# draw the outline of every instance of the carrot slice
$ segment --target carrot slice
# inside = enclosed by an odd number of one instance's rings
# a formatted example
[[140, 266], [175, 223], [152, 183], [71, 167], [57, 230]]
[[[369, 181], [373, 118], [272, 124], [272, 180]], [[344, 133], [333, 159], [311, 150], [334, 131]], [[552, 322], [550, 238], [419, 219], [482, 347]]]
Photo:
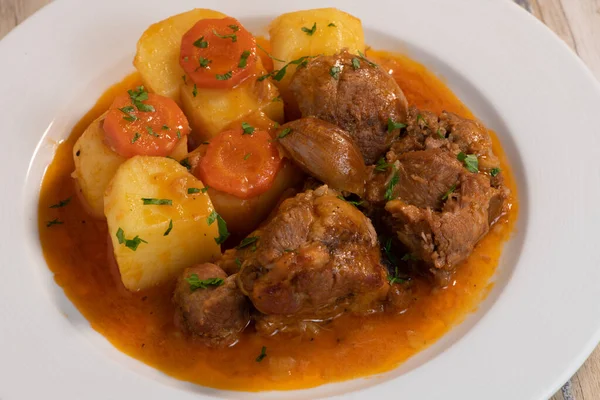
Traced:
[[155, 94], [146, 92], [144, 88], [140, 86], [134, 90], [116, 97], [109, 109], [103, 124], [107, 144], [116, 152], [125, 157], [131, 157], [137, 155], [160, 156], [166, 156], [171, 153], [181, 138], [189, 134], [190, 128], [187, 119], [179, 107], [172, 99]]
[[215, 189], [235, 196], [244, 199], [252, 198], [269, 190], [282, 164], [282, 159], [277, 148], [268, 132], [259, 130], [250, 131], [255, 128], [245, 125], [245, 129], [235, 129], [222, 132], [211, 140], [207, 147], [205, 156], [201, 160], [193, 172], [205, 184]]
[[205, 88], [231, 88], [240, 83], [254, 72], [256, 61], [256, 43], [254, 37], [234, 18], [229, 17], [221, 19], [204, 19], [199, 21], [183, 36], [180, 51], [180, 64], [186, 73], [197, 86]]

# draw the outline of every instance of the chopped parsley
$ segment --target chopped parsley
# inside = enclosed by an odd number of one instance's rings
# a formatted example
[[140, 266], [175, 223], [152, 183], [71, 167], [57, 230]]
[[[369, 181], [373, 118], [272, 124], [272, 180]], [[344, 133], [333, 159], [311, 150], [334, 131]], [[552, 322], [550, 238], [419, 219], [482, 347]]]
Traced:
[[204, 40], [204, 36], [201, 37], [193, 43], [194, 46], [200, 48], [207, 48], [208, 46], [208, 42]]
[[239, 30], [239, 26], [235, 25], [231, 24], [233, 25], [229, 25], [227, 26], [235, 32], [237, 32]]
[[184, 158], [184, 159], [180, 161], [180, 165], [184, 166], [185, 167], [189, 170], [191, 170], [191, 164], [189, 164], [189, 162], [188, 158]]
[[241, 126], [243, 130], [243, 133], [241, 134], [245, 134], [252, 135], [253, 132], [254, 134], [255, 128], [246, 122], [242, 122]]
[[445, 135], [441, 133], [441, 128], [438, 128], [436, 132], [437, 135], [442, 139], [446, 138], [445, 137]]
[[56, 218], [52, 220], [47, 222], [46, 227], [50, 227], [54, 225], [60, 225], [64, 223]]
[[394, 130], [401, 129], [407, 126], [406, 125], [406, 124], [398, 122], [396, 122], [389, 117], [388, 119], [387, 126], [387, 132], [390, 133], [394, 131]]
[[248, 160], [248, 158], [253, 154], [251, 153], [247, 153], [243, 158], [244, 161]]
[[172, 205], [172, 201], [171, 199], [167, 199], [147, 198], [142, 198], [143, 204], [144, 205]]
[[332, 22], [333, 23], [330, 23], [326, 26], [331, 27], [336, 27], [336, 25]]
[[[306, 66], [309, 58], [314, 58], [314, 56], [303, 56], [298, 59], [291, 61], [285, 65], [279, 70], [275, 70], [271, 72], [261, 76], [256, 80], [261, 81], [270, 77], [277, 81], [281, 81], [285, 75], [289, 65], [298, 65], [298, 68]], [[278, 60], [282, 62], [284, 61]]]
[[275, 102], [281, 102], [282, 100], [280, 96], [276, 96], [278, 97], [275, 97], [270, 101]]
[[188, 194], [196, 194], [201, 192], [201, 189], [197, 188], [188, 188], [187, 191]]
[[359, 58], [366, 62], [369, 66], [374, 67], [378, 67], [378, 65], [367, 59], [365, 55], [359, 50], [358, 52], [359, 56]]
[[172, 218], [169, 223], [168, 229], [164, 232], [163, 236], [168, 236], [171, 231], [173, 227], [173, 223]]
[[349, 200], [340, 195], [336, 197], [339, 198], [341, 200], [348, 202], [348, 203], [357, 207], [363, 204], [365, 202], [361, 201]]
[[200, 56], [199, 59], [199, 67], [196, 68], [197, 71], [200, 68], [207, 68], [211, 62], [213, 61], [204, 57]]
[[145, 104], [142, 102], [148, 100], [148, 93], [143, 86], [139, 86], [134, 90], [128, 90], [128, 93], [133, 104], [139, 111], [144, 112], [154, 112], [155, 108], [151, 105]]
[[300, 29], [308, 35], [311, 36], [316, 32], [316, 21], [311, 28], [303, 27]]
[[256, 362], [260, 362], [267, 356], [266, 351], [266, 347], [264, 346], [263, 345], [260, 353], [258, 357], [257, 355]]
[[259, 236], [250, 236], [252, 237], [248, 237], [244, 238], [236, 248], [239, 249], [245, 248], [246, 247], [257, 242], [260, 238]]
[[381, 172], [385, 172], [392, 164], [386, 162], [385, 158], [381, 157], [377, 162], [375, 166], [375, 171]]
[[247, 60], [251, 53], [247, 50], [246, 50], [242, 52], [238, 66], [240, 68], [245, 68], [247, 64]]
[[397, 265], [394, 269], [394, 273], [393, 275], [389, 274], [388, 277], [387, 277], [390, 284], [401, 283], [405, 282], [405, 280], [398, 277], [398, 268]]
[[160, 135], [153, 131], [153, 130], [150, 126], [146, 126], [147, 133], [152, 136], [156, 137], [160, 137]]
[[334, 66], [330, 69], [329, 73], [335, 80], [339, 80], [341, 69], [339, 66]]
[[229, 71], [224, 74], [216, 74], [216, 79], [219, 80], [226, 80], [231, 79], [232, 75], [232, 71]]
[[213, 29], [213, 34], [218, 37], [222, 39], [231, 39], [233, 44], [234, 43], [237, 42], [237, 36], [236, 34], [232, 34], [222, 35], [215, 31], [217, 30]]
[[416, 121], [418, 125], [420, 125], [420, 121], [423, 121], [423, 126], [427, 127], [427, 123], [423, 116], [420, 114], [418, 114], [416, 118]]
[[476, 173], [479, 171], [478, 166], [478, 159], [476, 155], [474, 154], [470, 154], [468, 155], [462, 152], [461, 152], [457, 155], [457, 159], [463, 163], [465, 167], [469, 172]]
[[132, 144], [136, 142], [141, 136], [142, 135], [138, 132], [135, 132], [135, 134], [131, 140], [131, 142]]
[[393, 199], [393, 192], [396, 185], [398, 184], [399, 180], [399, 176], [398, 172], [394, 166], [393, 170], [394, 170], [392, 178], [391, 178], [386, 187], [386, 189], [384, 198], [388, 201]]
[[352, 62], [352, 66], [354, 70], [358, 70], [360, 67], [360, 60], [358, 58], [354, 57], [351, 61]]
[[127, 247], [131, 249], [132, 251], [136, 251], [138, 247], [141, 243], [145, 243], [147, 244], [148, 242], [142, 239], [138, 236], [137, 235], [132, 239], [126, 239], [125, 236], [124, 231], [119, 227], [116, 234], [119, 244], [123, 244]]
[[211, 278], [200, 280], [198, 275], [194, 273], [185, 279], [190, 286], [190, 291], [194, 291], [198, 289], [205, 289], [209, 287], [209, 286], [213, 286], [217, 287], [223, 284], [224, 280], [221, 278]]
[[448, 191], [445, 192], [441, 199], [442, 200], [447, 200], [452, 193], [456, 190], [457, 186], [456, 184], [453, 184]]
[[201, 193], [206, 193], [209, 188], [209, 186], [204, 186], [201, 190], [200, 189]]
[[207, 218], [207, 223], [210, 227], [215, 221], [217, 221], [218, 229], [219, 236], [214, 239], [217, 244], [221, 244], [228, 238], [230, 234], [227, 229], [227, 225], [224, 219], [214, 210]]
[[69, 197], [68, 199], [62, 200], [57, 203], [50, 206], [48, 207], [51, 208], [61, 208], [69, 204], [71, 200], [72, 197]]
[[161, 129], [164, 130], [169, 130], [170, 129], [167, 125], [163, 125]]
[[256, 43], [256, 46], [260, 49], [267, 54], [268, 57], [276, 61], [283, 62], [285, 63], [287, 61], [280, 59], [279, 59], [273, 56], [265, 49], [261, 46], [259, 45], [261, 44]]
[[286, 129], [285, 127], [277, 137], [279, 139], [281, 139], [285, 137], [292, 132], [292, 129], [288, 127]]
[[119, 108], [117, 109], [126, 115], [122, 118], [125, 120], [129, 122], [133, 122], [137, 120], [137, 117], [131, 114], [131, 113], [135, 111], [134, 107], [130, 106], [126, 106], [126, 107]]
[[182, 79], [184, 83], [184, 84], [188, 84], [187, 83], [186, 75], [182, 75]]
[[178, 129], [176, 133], [178, 139], [181, 139], [181, 131]]
[[396, 256], [393, 252], [391, 247], [392, 245], [392, 238], [388, 237], [385, 241], [383, 248], [384, 253], [386, 257], [392, 265], [396, 266], [398, 264], [398, 260]]
[[196, 97], [198, 92], [197, 87], [197, 86], [198, 85], [194, 84], [192, 92], [193, 97]]
[[501, 169], [497, 167], [490, 169], [490, 175], [493, 177], [495, 177], [500, 174], [501, 170]]
[[237, 268], [241, 268], [242, 264], [242, 262], [239, 258], [235, 258], [235, 264], [239, 267]]

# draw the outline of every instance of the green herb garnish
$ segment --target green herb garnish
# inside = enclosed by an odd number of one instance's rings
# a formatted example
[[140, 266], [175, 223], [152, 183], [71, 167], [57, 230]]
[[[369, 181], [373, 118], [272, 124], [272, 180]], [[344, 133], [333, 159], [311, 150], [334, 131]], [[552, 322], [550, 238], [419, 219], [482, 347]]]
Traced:
[[393, 195], [394, 187], [398, 184], [399, 180], [399, 176], [398, 172], [394, 166], [393, 168], [394, 172], [392, 177], [388, 183], [386, 187], [386, 189], [384, 198], [388, 201], [393, 199]]
[[190, 291], [194, 291], [198, 289], [205, 289], [209, 287], [209, 286], [213, 286], [217, 287], [223, 284], [224, 280], [221, 278], [210, 278], [202, 280], [199, 279], [198, 275], [194, 273], [185, 279], [190, 286]]
[[218, 230], [219, 236], [214, 239], [217, 244], [221, 244], [229, 237], [230, 233], [228, 232], [226, 223], [222, 217], [214, 210], [207, 218], [207, 223], [210, 227], [216, 220], [218, 225]]
[[456, 184], [453, 184], [447, 192], [442, 196], [441, 200], [447, 200], [452, 193], [456, 190], [457, 186]]
[[224, 74], [216, 74], [216, 79], [219, 80], [226, 80], [231, 79], [232, 75], [232, 71], [229, 71]]
[[234, 43], [237, 42], [237, 35], [235, 34], [230, 34], [222, 35], [215, 31], [217, 30], [213, 29], [213, 34], [218, 37], [224, 39], [231, 39], [233, 44]]
[[244, 162], [245, 161], [250, 157], [252, 153], [247, 153], [243, 158]]
[[194, 84], [192, 92], [193, 97], [196, 97], [198, 92], [197, 87], [197, 86], [198, 85]]
[[251, 53], [247, 50], [246, 50], [242, 52], [238, 66], [240, 68], [245, 68], [247, 64], [247, 60]]
[[375, 171], [381, 172], [385, 172], [386, 171], [388, 167], [392, 166], [392, 164], [386, 162], [386, 161], [382, 156], [377, 162], [375, 166]]
[[184, 166], [185, 167], [189, 170], [191, 170], [191, 164], [190, 166], [188, 158], [184, 158], [184, 159], [180, 161], [180, 165]]
[[235, 32], [237, 32], [239, 30], [239, 26], [235, 25], [231, 24], [233, 25], [229, 25], [227, 26]]
[[316, 32], [316, 21], [311, 28], [303, 27], [300, 29], [308, 35], [311, 36]]
[[260, 353], [258, 357], [256, 358], [256, 362], [260, 362], [267, 356], [266, 351], [266, 347], [264, 346], [263, 345]]
[[48, 207], [51, 208], [61, 208], [69, 204], [71, 200], [72, 197], [69, 197], [68, 199], [62, 200], [57, 203], [50, 206]]
[[328, 27], [335, 27], [337, 26], [333, 23], [330, 23], [329, 22]]
[[406, 124], [400, 122], [396, 122], [391, 119], [391, 117], [388, 118], [387, 127], [387, 132], [390, 133], [394, 131], [394, 130], [401, 129], [407, 126], [406, 125]]
[[500, 174], [501, 170], [501, 169], [497, 167], [490, 169], [490, 175], [493, 177], [495, 177]]
[[138, 132], [135, 132], [135, 134], [131, 140], [131, 142], [132, 144], [136, 142], [141, 136], [142, 135]]
[[360, 67], [360, 60], [357, 58], [355, 57], [351, 60], [354, 71], [355, 70], [358, 70]]
[[277, 139], [281, 139], [285, 137], [292, 132], [292, 129], [288, 127], [286, 128], [284, 128], [281, 132], [277, 137], [279, 138]]
[[201, 189], [197, 188], [188, 188], [187, 191], [188, 194], [195, 194], [200, 193]]
[[470, 154], [468, 155], [462, 152], [461, 152], [457, 155], [457, 159], [463, 163], [465, 167], [469, 172], [476, 173], [479, 171], [478, 168], [478, 159], [476, 155], [474, 154]]
[[131, 113], [135, 111], [134, 107], [130, 106], [126, 106], [126, 107], [119, 108], [117, 109], [126, 115], [122, 118], [125, 120], [129, 122], [133, 122], [137, 120], [137, 117], [131, 114]]
[[152, 136], [156, 137], [160, 137], [160, 135], [154, 132], [152, 128], [150, 126], [146, 126], [147, 133]]
[[168, 229], [164, 232], [163, 236], [167, 236], [171, 231], [173, 227], [173, 223], [172, 218], [169, 223]]
[[339, 80], [339, 76], [341, 71], [341, 68], [338, 66], [334, 66], [330, 69], [329, 73], [335, 80]]
[[204, 48], [208, 47], [208, 42], [204, 40], [204, 36], [201, 37], [193, 43], [194, 46], [200, 48]]
[[241, 126], [243, 130], [243, 133], [241, 134], [245, 134], [252, 135], [252, 134], [255, 130], [255, 128], [246, 122], [242, 122]]
[[246, 247], [258, 241], [260, 237], [256, 236], [251, 236], [253, 237], [248, 237], [244, 238], [236, 248], [239, 249], [245, 248]]
[[364, 61], [369, 65], [372, 67], [378, 67], [378, 65], [367, 59], [365, 55], [359, 50], [358, 53], [360, 58]]
[[267, 54], [268, 57], [276, 61], [282, 62], [284, 63], [287, 61], [279, 59], [273, 56], [265, 49], [257, 43], [256, 46], [260, 49]]
[[54, 225], [59, 225], [63, 224], [63, 222], [56, 218], [52, 220], [47, 222], [46, 227], [50, 227]]
[[151, 105], [145, 104], [142, 102], [148, 100], [148, 93], [143, 86], [139, 86], [134, 90], [128, 90], [128, 93], [133, 104], [139, 111], [144, 112], [154, 112], [155, 108]]
[[167, 199], [147, 198], [142, 198], [143, 204], [144, 205], [172, 205], [172, 201], [171, 199]]
[[196, 68], [197, 71], [200, 68], [207, 68], [212, 61], [212, 60], [200, 56], [199, 59], [199, 67]]
[[124, 232], [122, 228], [118, 228], [118, 230], [116, 234], [119, 244], [125, 244], [125, 246], [129, 248], [133, 251], [136, 251], [138, 247], [141, 243], [145, 243], [147, 244], [148, 242], [142, 239], [138, 236], [137, 235], [132, 239], [126, 239], [125, 236]]

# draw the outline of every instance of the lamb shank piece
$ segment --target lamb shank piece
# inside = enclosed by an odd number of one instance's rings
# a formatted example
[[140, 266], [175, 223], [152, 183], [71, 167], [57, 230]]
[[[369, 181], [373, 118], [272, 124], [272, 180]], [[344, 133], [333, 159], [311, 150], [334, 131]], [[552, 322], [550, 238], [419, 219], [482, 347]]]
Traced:
[[323, 185], [315, 190], [309, 190], [283, 202], [274, 216], [240, 243], [238, 248], [227, 251], [222, 261], [224, 269], [232, 269], [232, 260], [242, 267], [237, 275], [238, 285], [243, 293], [247, 295], [260, 314], [268, 315], [271, 325], [277, 320], [286, 325], [309, 320], [328, 320], [344, 312], [365, 313], [380, 310], [390, 288], [385, 267], [381, 264], [380, 253], [376, 233], [370, 221], [357, 208], [338, 197], [339, 193]]
[[399, 123], [405, 123], [407, 115], [407, 101], [402, 91], [394, 79], [387, 72], [360, 56], [343, 51], [339, 54], [331, 56], [320, 56], [310, 61], [305, 68], [299, 68], [290, 83], [289, 89], [293, 95], [303, 117], [313, 116], [334, 124], [348, 132], [360, 149], [367, 164], [372, 164], [385, 152], [394, 138], [400, 132], [397, 128], [388, 133], [388, 124], [389, 120]]
[[220, 347], [232, 345], [236, 343], [241, 333], [250, 321], [248, 300], [237, 288], [235, 275], [229, 276], [220, 268], [213, 264], [207, 263], [188, 268], [182, 273], [177, 282], [173, 297], [173, 301], [177, 307], [176, 314], [176, 322], [184, 331], [202, 340], [208, 345], [214, 347]]

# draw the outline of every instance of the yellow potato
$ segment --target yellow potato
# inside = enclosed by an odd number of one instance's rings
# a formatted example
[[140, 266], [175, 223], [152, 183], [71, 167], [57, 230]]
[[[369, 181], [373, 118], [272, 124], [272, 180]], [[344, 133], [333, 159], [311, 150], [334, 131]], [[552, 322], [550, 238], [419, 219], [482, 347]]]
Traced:
[[[133, 291], [149, 288], [173, 278], [185, 268], [198, 263], [214, 261], [220, 257], [220, 246], [213, 240], [219, 236], [217, 222], [208, 225], [207, 219], [214, 209], [209, 196], [201, 192], [189, 194], [188, 188], [203, 189], [203, 184], [176, 161], [163, 157], [135, 156], [121, 165], [106, 191], [104, 202], [109, 234], [113, 245], [115, 258], [121, 274], [121, 278], [126, 288]], [[143, 198], [172, 200], [172, 205], [144, 205]], [[137, 247], [134, 251], [136, 236], [138, 240]], [[117, 234], [122, 231], [121, 241]], [[173, 226], [169, 232], [170, 220]], [[123, 237], [130, 242], [123, 242]]]
[[[104, 133], [102, 126], [104, 119], [104, 114], [90, 125], [74, 145], [73, 152], [75, 170], [72, 175], [76, 180], [79, 196], [91, 216], [98, 219], [104, 219], [104, 192], [120, 165], [128, 159], [116, 153], [104, 143]], [[187, 136], [179, 141], [171, 156], [179, 161], [187, 156]]]
[[[334, 8], [324, 8], [299, 11], [282, 14], [271, 23], [269, 31], [271, 43], [271, 53], [274, 57], [288, 62], [304, 56], [332, 55], [346, 48], [352, 53], [357, 54], [359, 50], [364, 53], [365, 48], [364, 35], [360, 19]], [[290, 65], [287, 70], [286, 75], [278, 85], [283, 92], [296, 69], [296, 65]], [[274, 69], [280, 69], [286, 63], [274, 60]], [[312, 29], [316, 23], [315, 31], [310, 35], [301, 28]]]
[[[224, 130], [224, 128], [233, 123], [240, 122], [247, 116], [258, 111], [265, 113], [272, 120], [282, 124], [284, 119], [283, 102], [279, 98], [279, 92], [276, 86], [268, 79], [259, 82], [255, 77], [250, 77], [233, 89], [214, 89], [196, 88], [196, 93], [194, 97], [194, 88], [191, 82], [181, 86], [181, 96], [182, 108], [192, 128], [192, 137], [199, 143], [207, 140]], [[258, 77], [266, 73], [259, 59], [257, 63]]]
[[155, 93], [169, 97], [178, 102], [180, 98], [179, 92], [184, 72], [179, 63], [180, 46], [182, 37], [198, 20], [212, 18], [224, 18], [226, 15], [216, 11], [205, 9], [194, 9], [187, 12], [173, 16], [150, 26], [142, 35], [137, 44], [137, 51], [133, 63], [139, 72], [145, 85]]

